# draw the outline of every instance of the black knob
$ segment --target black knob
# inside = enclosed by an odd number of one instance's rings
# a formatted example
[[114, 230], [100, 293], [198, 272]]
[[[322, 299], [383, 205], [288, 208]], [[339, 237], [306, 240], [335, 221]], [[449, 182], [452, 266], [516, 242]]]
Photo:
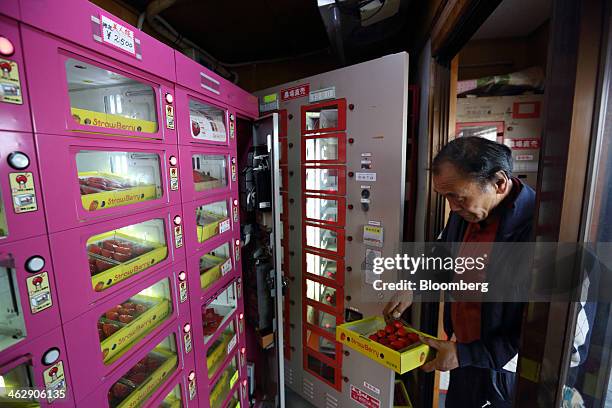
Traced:
[[348, 240], [349, 242], [353, 240], [352, 236], [348, 236], [347, 238], [347, 242]]
[[344, 353], [345, 356], [349, 356], [350, 354], [351, 353], [347, 350], [345, 350]]
[[352, 210], [354, 208], [352, 204], [349, 204], [348, 207], [349, 210]]
[[295, 228], [293, 225], [290, 225], [289, 229], [293, 231]]
[[370, 191], [367, 189], [363, 189], [361, 193], [361, 196], [366, 199], [370, 197]]
[[346, 269], [346, 271], [351, 272], [352, 271], [352, 267], [351, 266], [347, 266]]
[[349, 138], [348, 140], [349, 144], [353, 144], [354, 143], [354, 139], [353, 138]]
[[369, 204], [367, 203], [361, 203], [361, 207], [363, 211], [369, 211]]
[[354, 175], [354, 173], [353, 172], [349, 172], [348, 175], [349, 177], [353, 177]]
[[291, 178], [294, 174], [294, 171], [289, 171], [289, 175]]
[[289, 114], [288, 117], [289, 120], [292, 120], [293, 119], [293, 115], [291, 114]]
[[290, 198], [289, 201], [292, 205], [295, 201], [293, 198]]
[[288, 145], [289, 148], [293, 148], [293, 143], [290, 142]]
[[350, 295], [347, 295], [346, 297], [346, 301], [351, 301], [351, 299], [352, 299]]
[[350, 108], [348, 109], [352, 111], [353, 109], [354, 111], [354, 106], [355, 108], [354, 104], [350, 103], [348, 107]]

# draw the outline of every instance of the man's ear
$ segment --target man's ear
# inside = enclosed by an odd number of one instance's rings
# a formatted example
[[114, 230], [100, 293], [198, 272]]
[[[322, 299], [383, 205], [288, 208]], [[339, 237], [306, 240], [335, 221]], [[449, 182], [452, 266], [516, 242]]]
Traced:
[[510, 188], [510, 181], [506, 173], [505, 172], [500, 170], [500, 171], [496, 172], [495, 175], [495, 185], [496, 193], [501, 194], [505, 194]]

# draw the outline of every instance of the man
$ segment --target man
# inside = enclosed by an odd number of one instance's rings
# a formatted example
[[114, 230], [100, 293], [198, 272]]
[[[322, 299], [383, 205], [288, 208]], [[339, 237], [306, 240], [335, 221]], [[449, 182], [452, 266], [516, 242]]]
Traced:
[[[531, 240], [535, 201], [535, 192], [512, 175], [512, 161], [511, 150], [504, 145], [478, 137], [460, 137], [445, 145], [434, 159], [432, 166], [434, 190], [447, 199], [451, 212], [448, 222], [439, 238], [440, 242], [457, 243], [522, 242]], [[518, 350], [523, 311], [523, 303], [445, 302], [444, 315], [444, 328], [451, 341], [420, 339], [437, 350], [435, 359], [425, 364], [422, 369], [429, 372], [435, 370], [450, 371], [450, 382], [446, 400], [446, 407], [512, 407]], [[412, 293], [405, 293], [390, 302], [384, 310], [387, 317], [397, 318], [411, 305]]]

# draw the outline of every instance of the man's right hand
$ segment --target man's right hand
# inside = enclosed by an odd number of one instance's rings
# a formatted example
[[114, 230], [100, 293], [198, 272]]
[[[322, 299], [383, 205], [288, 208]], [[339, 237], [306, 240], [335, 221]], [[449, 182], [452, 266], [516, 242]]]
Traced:
[[387, 320], [399, 319], [405, 310], [412, 304], [413, 298], [413, 292], [409, 290], [395, 293], [392, 298], [387, 304], [383, 310], [383, 315], [386, 321]]

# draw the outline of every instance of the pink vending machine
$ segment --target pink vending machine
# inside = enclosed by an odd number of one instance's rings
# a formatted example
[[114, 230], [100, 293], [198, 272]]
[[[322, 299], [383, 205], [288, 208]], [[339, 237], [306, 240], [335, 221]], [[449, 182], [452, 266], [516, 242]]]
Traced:
[[87, 1], [67, 0], [59, 8], [53, 0], [24, 1], [20, 3], [23, 22], [21, 37], [26, 50], [25, 61], [37, 154], [41, 168], [42, 196], [51, 203], [45, 210], [50, 245], [57, 276], [57, 288], [67, 355], [72, 375], [72, 394], [77, 407], [122, 407], [158, 406], [165, 402], [197, 407], [197, 385], [191, 317], [192, 289], [189, 285], [185, 260], [183, 216], [181, 201], [174, 93], [175, 67], [173, 50]]
[[0, 271], [0, 388], [0, 406], [12, 406], [17, 401], [26, 405], [34, 404], [45, 407], [70, 407], [74, 404], [71, 392], [70, 375], [61, 324], [55, 274], [47, 238], [41, 186], [25, 79], [24, 56], [19, 31], [19, 5], [17, 1], [2, 2], [0, 9], [0, 181]]
[[236, 126], [237, 116], [254, 119], [258, 116], [257, 99], [181, 54], [175, 52], [177, 79], [176, 94], [177, 120], [181, 181], [181, 191], [185, 230], [185, 241], [187, 269], [194, 299], [191, 311], [194, 320], [201, 316], [201, 323], [194, 327], [194, 347], [199, 384], [200, 406], [222, 407], [233, 406], [237, 403], [247, 407], [245, 328], [240, 256], [240, 241], [239, 196], [236, 145]]

